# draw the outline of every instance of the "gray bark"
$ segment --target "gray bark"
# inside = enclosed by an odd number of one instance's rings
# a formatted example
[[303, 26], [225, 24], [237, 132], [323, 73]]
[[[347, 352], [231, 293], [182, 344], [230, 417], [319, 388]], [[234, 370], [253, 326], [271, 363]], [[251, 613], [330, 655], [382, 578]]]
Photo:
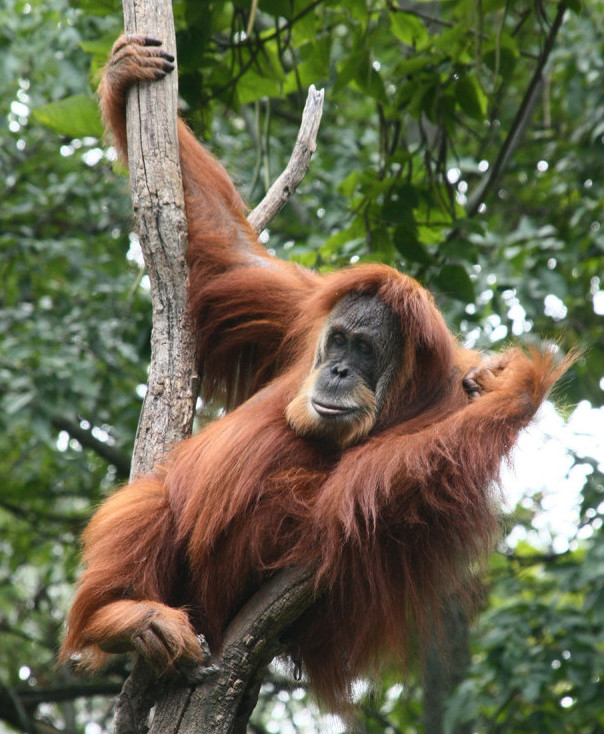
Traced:
[[[130, 91], [127, 108], [127, 127], [131, 192], [135, 219], [151, 287], [152, 313], [151, 358], [146, 394], [139, 421], [132, 460], [131, 477], [150, 472], [171, 446], [191, 433], [196, 398], [199, 386], [192, 326], [187, 309], [187, 288], [188, 268], [186, 260], [187, 228], [179, 160], [177, 130], [177, 71], [160, 81], [140, 83]], [[175, 34], [170, 3], [123, 0], [125, 28], [126, 33], [145, 33], [163, 40], [166, 50], [176, 55]]]
[[312, 155], [316, 149], [316, 139], [322, 114], [324, 91], [316, 89], [312, 84], [309, 89], [296, 142], [290, 159], [285, 169], [271, 187], [264, 198], [248, 216], [248, 220], [256, 232], [260, 233], [295, 192], [299, 184], [307, 173]]
[[[147, 391], [140, 415], [131, 468], [131, 477], [150, 472], [174, 443], [190, 435], [199, 385], [192, 325], [187, 312], [187, 230], [178, 153], [177, 126], [177, 72], [158, 82], [138, 84], [130, 93], [126, 110], [131, 191], [135, 218], [151, 286], [152, 316], [151, 358]], [[280, 634], [314, 601], [311, 573], [302, 569], [286, 569], [273, 578], [252, 598], [227, 629], [224, 648], [215, 661], [219, 669], [201, 684], [186, 687], [182, 679], [157, 682], [143, 661], [139, 658], [119, 697], [115, 720], [115, 734], [142, 734], [148, 731], [148, 711], [154, 699], [157, 703], [151, 731], [166, 734], [208, 732], [215, 734], [238, 734], [245, 731], [267, 664], [280, 650]], [[311, 88], [295, 150], [288, 167], [250, 218], [256, 231], [261, 231], [294, 191], [306, 172], [316, 145], [316, 136], [322, 112], [323, 93]], [[165, 48], [176, 56], [175, 37], [171, 6], [167, 1], [123, 0], [126, 33], [145, 33], [163, 40]]]
[[281, 572], [263, 586], [239, 613], [227, 629], [222, 651], [214, 660], [218, 669], [204, 682], [194, 687], [165, 688], [157, 703], [150, 734], [197, 734], [204, 732], [215, 734], [243, 734], [255, 704], [266, 667], [275, 655], [280, 652], [280, 635], [313, 602], [313, 584], [311, 572], [292, 568]]

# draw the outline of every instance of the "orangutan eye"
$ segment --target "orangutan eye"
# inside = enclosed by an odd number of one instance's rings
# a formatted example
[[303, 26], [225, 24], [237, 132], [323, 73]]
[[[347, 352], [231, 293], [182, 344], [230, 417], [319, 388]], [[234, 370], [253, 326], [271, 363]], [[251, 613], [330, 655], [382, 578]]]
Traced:
[[358, 339], [355, 343], [356, 348], [361, 355], [365, 357], [370, 357], [373, 353], [373, 348], [371, 344], [365, 339]]
[[337, 347], [344, 347], [346, 344], [346, 337], [342, 331], [336, 331], [331, 334], [330, 338], [331, 344]]

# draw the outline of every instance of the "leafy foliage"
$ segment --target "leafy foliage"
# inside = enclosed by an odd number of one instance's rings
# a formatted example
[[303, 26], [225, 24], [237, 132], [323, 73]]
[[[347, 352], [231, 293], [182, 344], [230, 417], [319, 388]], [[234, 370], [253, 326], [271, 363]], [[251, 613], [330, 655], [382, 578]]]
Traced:
[[[326, 110], [309, 178], [266, 233], [271, 249], [308, 266], [327, 269], [362, 260], [380, 260], [400, 267], [431, 287], [450, 324], [467, 343], [493, 348], [509, 337], [555, 339], [564, 349], [580, 343], [588, 350], [565, 387], [567, 399], [601, 405], [604, 362], [602, 274], [604, 258], [602, 227], [604, 112], [601, 83], [604, 11], [596, 4], [572, 2], [557, 33], [561, 5], [502, 0], [399, 4], [383, 0], [263, 0], [250, 17], [251, 3], [175, 0], [180, 90], [184, 114], [197, 133], [210, 141], [251, 202], [259, 200], [290, 154], [307, 85], [326, 87]], [[77, 564], [76, 537], [94, 505], [127, 471], [148, 356], [149, 312], [144, 277], [136, 261], [126, 180], [116, 171], [111, 150], [101, 140], [93, 93], [99, 70], [122, 26], [118, 0], [3, 0], [0, 4], [0, 167], [2, 171], [0, 221], [0, 475], [0, 718], [21, 731], [36, 731], [40, 720], [74, 733], [94, 721], [107, 728], [108, 707], [89, 695], [115, 690], [124, 675], [123, 661], [84, 691], [69, 671], [56, 671], [52, 661]], [[581, 522], [567, 552], [528, 546], [506, 547], [492, 558], [489, 601], [473, 636], [471, 669], [449, 701], [441, 731], [598, 732], [602, 727], [603, 561], [601, 457], [581, 457], [592, 466], [582, 490]], [[370, 694], [362, 705], [365, 731], [418, 731], [422, 716], [421, 687], [412, 673], [404, 688], [388, 673], [384, 690]], [[275, 691], [282, 704], [281, 731], [288, 731], [288, 713], [303, 731], [320, 731], [321, 718], [309, 717], [305, 695], [275, 674], [256, 714], [257, 730], [276, 731]], [[541, 93], [531, 96], [531, 78], [547, 55]], [[513, 522], [530, 527], [534, 516], [521, 507]]]

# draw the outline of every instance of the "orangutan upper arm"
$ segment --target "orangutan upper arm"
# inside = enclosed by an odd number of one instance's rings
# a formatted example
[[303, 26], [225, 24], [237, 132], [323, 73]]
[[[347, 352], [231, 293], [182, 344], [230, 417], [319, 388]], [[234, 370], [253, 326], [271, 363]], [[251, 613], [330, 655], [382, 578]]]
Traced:
[[[268, 254], [246, 219], [244, 203], [223, 167], [195, 138], [183, 121], [178, 120], [180, 159], [188, 227], [189, 307], [196, 326], [203, 394], [209, 399], [219, 394], [231, 408], [266, 383], [287, 356], [281, 348], [286, 334], [299, 314], [297, 305], [316, 285], [316, 275]], [[99, 87], [100, 102], [104, 121], [123, 157], [127, 160], [127, 145], [125, 119], [126, 97], [131, 87], [138, 82], [159, 79], [174, 70], [173, 57], [162, 49], [159, 40], [141, 35], [123, 35], [115, 44]]]

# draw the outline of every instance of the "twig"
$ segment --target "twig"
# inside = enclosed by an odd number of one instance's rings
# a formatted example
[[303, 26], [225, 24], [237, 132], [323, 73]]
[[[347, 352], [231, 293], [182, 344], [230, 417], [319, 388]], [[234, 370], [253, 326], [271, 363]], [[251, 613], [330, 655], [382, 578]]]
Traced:
[[262, 231], [293, 194], [308, 171], [312, 155], [316, 149], [316, 139], [323, 111], [324, 91], [317, 89], [311, 84], [308, 94], [296, 142], [290, 159], [284, 171], [272, 185], [264, 198], [248, 216], [248, 220], [253, 228], [258, 233]]

